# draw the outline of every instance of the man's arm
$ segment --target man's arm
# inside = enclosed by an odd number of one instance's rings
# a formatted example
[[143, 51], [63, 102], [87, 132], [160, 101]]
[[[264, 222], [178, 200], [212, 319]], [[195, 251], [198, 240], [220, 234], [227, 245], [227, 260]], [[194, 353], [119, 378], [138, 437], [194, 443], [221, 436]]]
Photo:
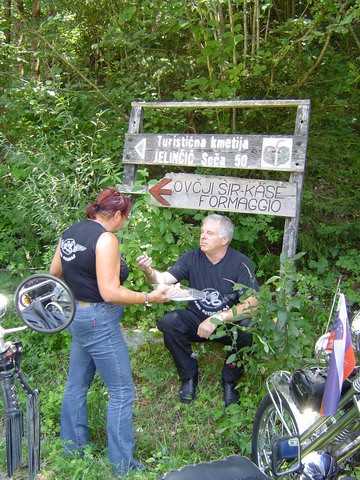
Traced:
[[[236, 315], [241, 315], [245, 317], [251, 317], [255, 310], [258, 304], [258, 300], [254, 296], [250, 296], [245, 300], [241, 303], [235, 305]], [[231, 322], [234, 317], [233, 308], [225, 311], [220, 312], [214, 315], [219, 318], [224, 322]]]
[[161, 272], [156, 270], [151, 267], [152, 263], [152, 257], [149, 257], [145, 251], [142, 255], [137, 258], [136, 262], [139, 269], [144, 272], [146, 280], [148, 283], [153, 285], [164, 284], [170, 285], [178, 282], [176, 278], [168, 272]]
[[218, 325], [210, 320], [215, 317], [225, 323], [227, 322], [231, 322], [234, 317], [233, 308], [235, 307], [237, 315], [244, 315], [244, 317], [251, 317], [257, 306], [258, 302], [254, 296], [249, 297], [243, 302], [236, 305], [232, 308], [226, 311], [223, 311], [216, 313], [210, 317], [207, 318], [199, 325], [197, 333], [200, 337], [205, 338], [209, 338]]

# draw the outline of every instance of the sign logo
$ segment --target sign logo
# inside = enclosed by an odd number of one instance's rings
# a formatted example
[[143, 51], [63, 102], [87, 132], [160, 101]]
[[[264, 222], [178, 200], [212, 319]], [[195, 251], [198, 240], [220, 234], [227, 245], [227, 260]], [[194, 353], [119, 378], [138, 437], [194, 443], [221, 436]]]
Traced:
[[75, 253], [81, 251], [85, 251], [86, 249], [87, 248], [79, 244], [77, 244], [75, 240], [71, 238], [67, 238], [69, 239], [62, 240], [61, 243], [60, 250], [61, 258], [62, 258], [66, 261], [70, 261], [74, 259], [76, 257]]
[[264, 137], [263, 142], [261, 160], [261, 165], [264, 167], [275, 167], [290, 168], [291, 164], [293, 141], [291, 138], [285, 139], [281, 139]]

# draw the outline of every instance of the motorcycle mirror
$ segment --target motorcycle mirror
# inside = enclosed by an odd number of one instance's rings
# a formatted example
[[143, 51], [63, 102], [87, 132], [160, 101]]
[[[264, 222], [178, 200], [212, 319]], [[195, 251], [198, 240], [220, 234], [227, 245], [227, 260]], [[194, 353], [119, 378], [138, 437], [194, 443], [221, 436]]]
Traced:
[[298, 471], [301, 465], [301, 461], [300, 438], [297, 436], [283, 436], [285, 437], [278, 438], [272, 442], [272, 473], [276, 476], [280, 477]]
[[317, 341], [315, 345], [315, 354], [319, 361], [324, 364], [328, 364], [332, 353], [333, 347], [333, 340], [334, 336], [333, 332], [328, 332], [330, 333], [323, 334]]
[[49, 334], [58, 332], [67, 328], [73, 320], [75, 312], [75, 299], [69, 287], [61, 280], [49, 274], [34, 274], [23, 280], [18, 287], [15, 294], [15, 305], [18, 314], [25, 325], [35, 331], [42, 333]]
[[4, 316], [7, 309], [8, 300], [6, 296], [2, 294], [0, 294], [0, 320]]

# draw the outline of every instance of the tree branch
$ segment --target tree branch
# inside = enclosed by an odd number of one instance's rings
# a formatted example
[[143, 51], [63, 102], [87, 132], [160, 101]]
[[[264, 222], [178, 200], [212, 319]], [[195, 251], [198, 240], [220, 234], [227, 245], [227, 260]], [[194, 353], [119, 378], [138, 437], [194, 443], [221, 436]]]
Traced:
[[359, 49], [360, 49], [360, 41], [352, 25], [353, 24], [349, 24], [349, 28], [351, 33], [354, 38], [355, 42]]
[[73, 70], [77, 73], [82, 80], [89, 85], [110, 105], [125, 119], [128, 119], [128, 116], [116, 105], [98, 88], [96, 84], [82, 74], [80, 70], [77, 68], [58, 51], [45, 37], [38, 32], [32, 29], [28, 24], [23, 14], [18, 7], [17, 0], [14, 0], [14, 4], [16, 9], [18, 13], [21, 17], [24, 23], [28, 30], [31, 34], [36, 36], [44, 42], [61, 60], [63, 62]]
[[325, 42], [319, 56], [314, 64], [309, 70], [303, 79], [298, 84], [300, 87], [304, 85], [313, 73], [321, 63], [324, 57], [331, 38], [332, 32], [328, 32]]

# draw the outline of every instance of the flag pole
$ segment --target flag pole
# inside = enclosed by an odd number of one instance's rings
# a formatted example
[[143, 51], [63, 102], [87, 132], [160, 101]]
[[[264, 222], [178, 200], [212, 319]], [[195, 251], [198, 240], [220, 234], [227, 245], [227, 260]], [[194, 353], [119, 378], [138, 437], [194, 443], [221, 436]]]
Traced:
[[334, 295], [333, 301], [327, 324], [325, 333], [327, 333], [329, 330], [329, 326], [331, 319], [333, 315], [334, 310], [336, 301], [340, 291], [340, 286], [342, 279], [342, 275], [340, 275], [337, 285], [335, 294]]

